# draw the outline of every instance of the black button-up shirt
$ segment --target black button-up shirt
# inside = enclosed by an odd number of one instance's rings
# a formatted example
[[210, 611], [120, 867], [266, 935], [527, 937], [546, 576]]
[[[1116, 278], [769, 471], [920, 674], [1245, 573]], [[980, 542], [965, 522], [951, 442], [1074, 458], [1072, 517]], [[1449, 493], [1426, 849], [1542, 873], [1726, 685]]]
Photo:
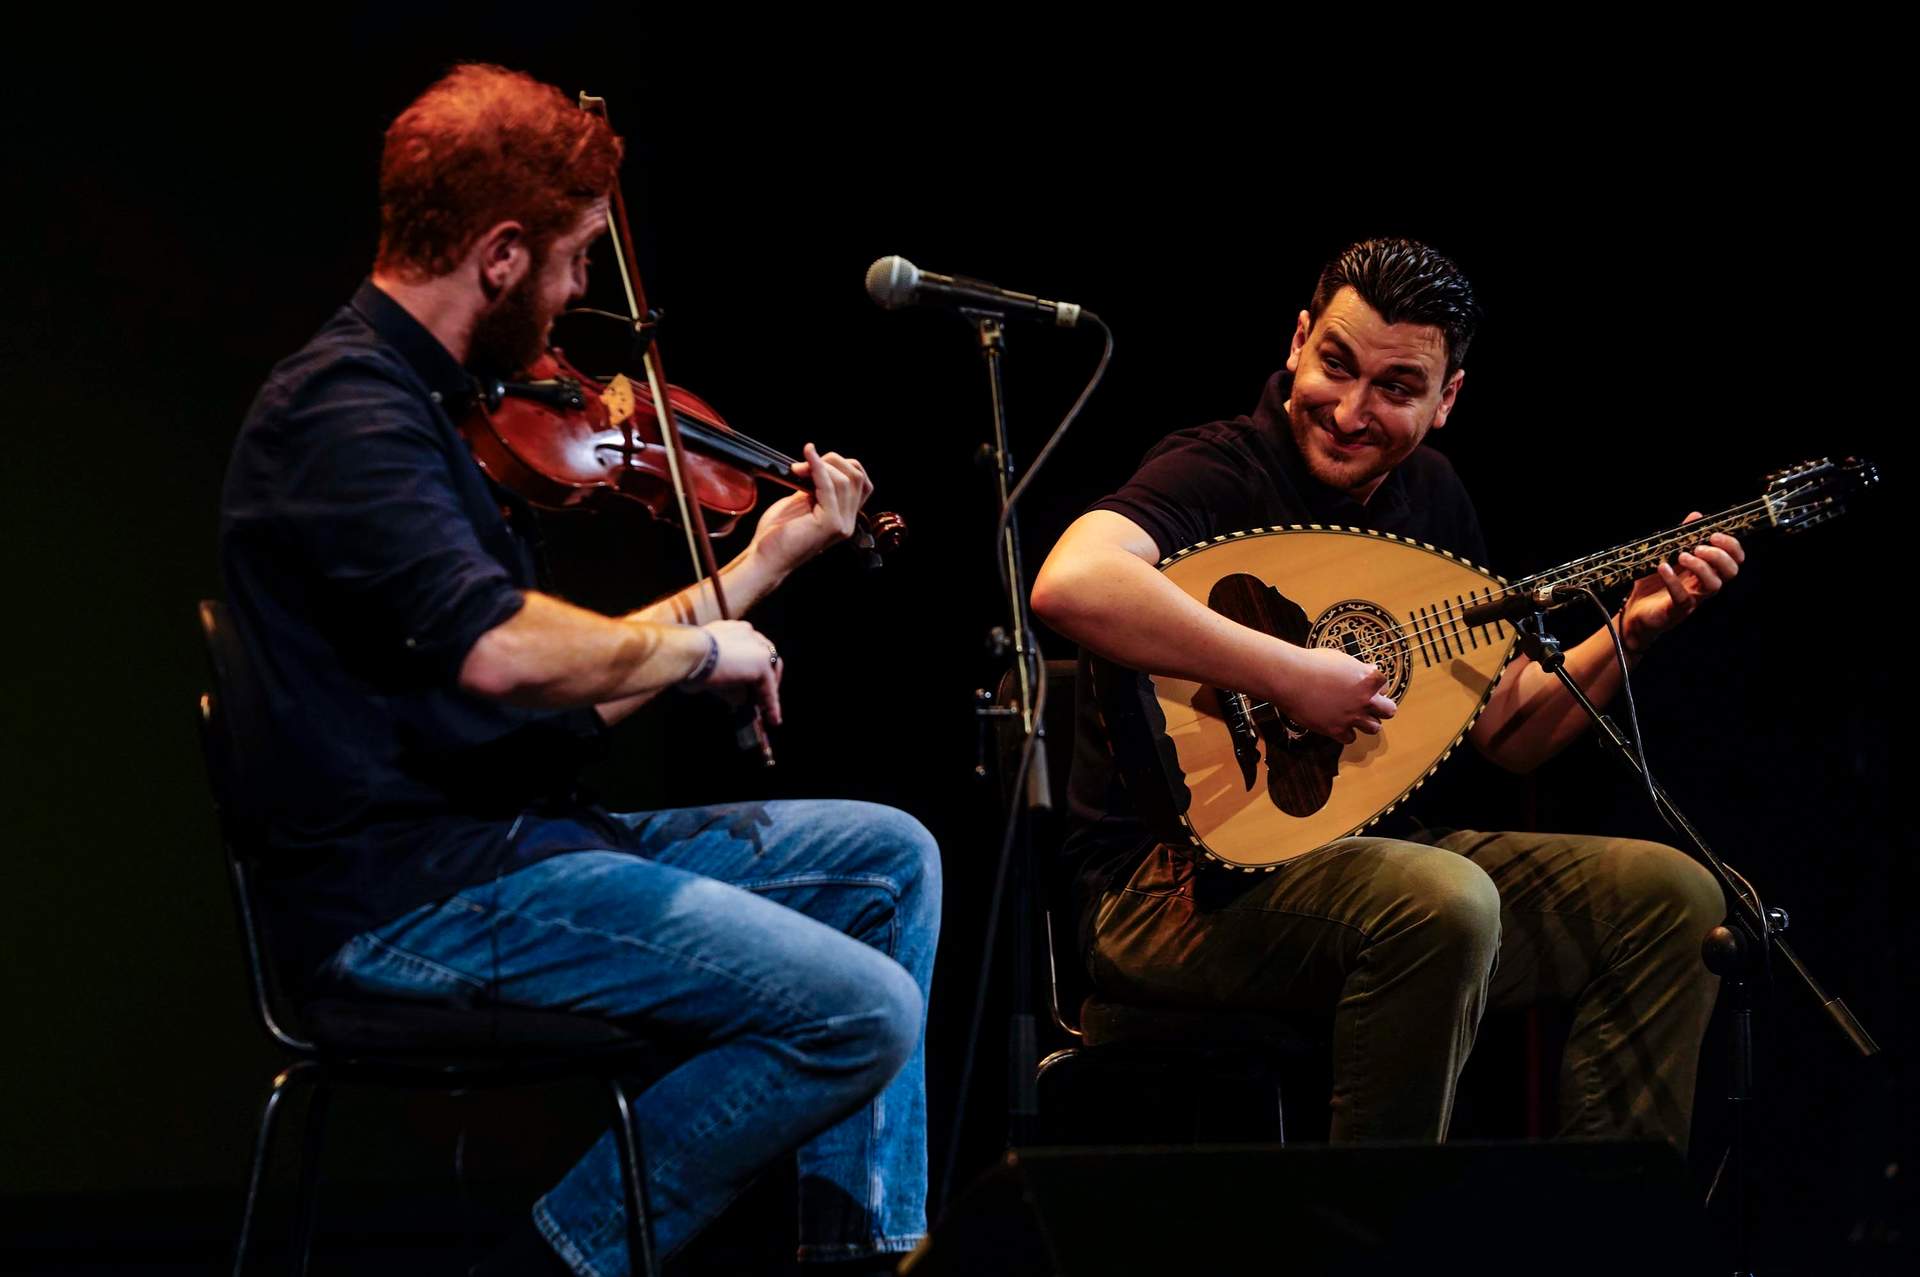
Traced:
[[458, 688], [458, 672], [476, 639], [518, 612], [535, 580], [534, 561], [510, 500], [476, 466], [451, 416], [470, 405], [474, 382], [433, 335], [368, 280], [303, 349], [278, 365], [255, 399], [239, 435], [223, 493], [220, 545], [229, 605], [248, 660], [256, 716], [239, 727], [247, 780], [232, 816], [248, 834], [276, 948], [290, 979], [301, 982], [348, 937], [462, 888], [595, 838], [555, 832], [596, 826], [600, 814], [573, 795], [573, 772], [598, 743], [600, 720], [591, 710], [544, 712], [477, 697]]

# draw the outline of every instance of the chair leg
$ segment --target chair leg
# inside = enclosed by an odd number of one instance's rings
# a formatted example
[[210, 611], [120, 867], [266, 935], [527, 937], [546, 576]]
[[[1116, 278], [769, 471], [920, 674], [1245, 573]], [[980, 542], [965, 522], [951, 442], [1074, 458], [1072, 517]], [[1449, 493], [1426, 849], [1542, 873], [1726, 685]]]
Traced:
[[619, 1153], [625, 1190], [630, 1273], [635, 1277], [658, 1277], [653, 1245], [652, 1222], [638, 1125], [624, 1081], [616, 1077], [608, 1079], [615, 1115], [613, 1128]]
[[309, 1103], [303, 1137], [296, 1220], [292, 1244], [295, 1277], [307, 1277], [317, 1214], [318, 1169], [325, 1132], [324, 1127], [332, 1092], [323, 1082], [315, 1082]]
[[271, 1148], [276, 1116], [282, 1099], [295, 1083], [303, 1080], [309, 1066], [303, 1063], [296, 1063], [277, 1075], [263, 1104], [257, 1130], [240, 1231], [236, 1246], [233, 1273], [234, 1277], [242, 1277], [252, 1234], [255, 1213]]
[[1036, 1125], [1039, 1139], [1045, 1143], [1074, 1143], [1081, 1133], [1072, 1129], [1060, 1110], [1065, 1106], [1058, 1102], [1060, 1084], [1049, 1085], [1049, 1077], [1059, 1070], [1062, 1079], [1069, 1079], [1081, 1052], [1078, 1047], [1068, 1047], [1051, 1053], [1039, 1061], [1035, 1070], [1034, 1090], [1038, 1109]]

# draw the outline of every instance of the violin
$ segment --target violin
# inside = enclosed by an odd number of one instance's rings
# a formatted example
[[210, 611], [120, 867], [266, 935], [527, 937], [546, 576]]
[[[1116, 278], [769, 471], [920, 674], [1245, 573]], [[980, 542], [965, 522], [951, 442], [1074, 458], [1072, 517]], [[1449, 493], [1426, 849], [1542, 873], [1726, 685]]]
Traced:
[[[667, 382], [652, 330], [658, 317], [646, 303], [621, 187], [616, 181], [608, 193], [607, 225], [627, 300], [644, 380], [638, 383], [621, 374], [601, 386], [578, 372], [556, 348], [537, 358], [527, 381], [494, 383], [461, 429], [484, 472], [531, 502], [564, 508], [606, 491], [643, 502], [655, 516], [677, 523], [685, 534], [696, 581], [704, 582], [722, 619], [732, 618], [711, 540], [733, 527], [754, 504], [758, 477], [803, 490], [811, 488], [791, 472], [796, 462], [732, 429], [700, 398]], [[743, 748], [756, 749], [767, 766], [774, 758], [757, 708], [742, 706], [737, 736]], [[906, 528], [896, 515], [878, 515], [862, 530], [869, 549], [899, 545]], [[581, 93], [580, 108], [606, 118], [606, 100]], [[708, 530], [706, 510], [718, 515], [719, 533]]]
[[[656, 519], [676, 519], [676, 492], [650, 385], [619, 374], [602, 383], [582, 374], [557, 346], [543, 353], [519, 381], [490, 381], [460, 428], [478, 464], [492, 480], [534, 505], [551, 509], [571, 508], [609, 496], [637, 501]], [[682, 387], [667, 386], [667, 403], [685, 448], [682, 474], [690, 498], [699, 504], [709, 536], [726, 536], [757, 503], [759, 479], [804, 492], [812, 489], [808, 480], [792, 472], [797, 460], [732, 428], [701, 398]], [[895, 512], [861, 513], [854, 541], [878, 563], [882, 554], [903, 545], [907, 525]]]

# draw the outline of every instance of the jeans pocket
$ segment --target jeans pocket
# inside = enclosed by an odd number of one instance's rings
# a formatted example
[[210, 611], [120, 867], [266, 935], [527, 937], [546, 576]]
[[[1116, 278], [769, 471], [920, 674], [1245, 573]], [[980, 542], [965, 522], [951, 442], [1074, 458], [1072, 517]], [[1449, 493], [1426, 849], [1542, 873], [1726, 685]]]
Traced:
[[398, 999], [432, 1001], [467, 1006], [484, 986], [482, 981], [397, 947], [373, 933], [363, 933], [348, 940], [326, 965], [325, 978], [343, 991]]

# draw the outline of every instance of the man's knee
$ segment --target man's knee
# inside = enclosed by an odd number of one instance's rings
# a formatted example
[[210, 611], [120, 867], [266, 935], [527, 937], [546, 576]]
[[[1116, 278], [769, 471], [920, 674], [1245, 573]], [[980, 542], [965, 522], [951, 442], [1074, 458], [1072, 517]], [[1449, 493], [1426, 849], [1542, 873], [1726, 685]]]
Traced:
[[903, 1065], [918, 1045], [924, 1027], [925, 999], [914, 977], [898, 964], [891, 964], [886, 986], [884, 1026], [879, 1035], [884, 1053], [890, 1062], [887, 1071], [889, 1076]]
[[1500, 898], [1496, 887], [1487, 873], [1465, 858], [1438, 850], [1408, 858], [1402, 869], [1399, 884], [1403, 914], [1408, 923], [1419, 928], [1436, 948], [1455, 954], [1465, 965], [1490, 965], [1500, 940]]
[[898, 809], [878, 804], [861, 802], [851, 803], [861, 834], [862, 857], [867, 870], [893, 882], [905, 907], [933, 922], [939, 918], [942, 884], [942, 868], [937, 841], [918, 819]]
[[878, 1085], [884, 1085], [908, 1060], [919, 1043], [924, 1023], [925, 1002], [917, 982], [899, 963], [869, 949], [874, 960], [862, 974], [862, 986], [868, 991], [860, 1012], [837, 1019], [856, 1043], [857, 1065], [873, 1073]]
[[1610, 842], [1607, 852], [1607, 870], [1619, 895], [1645, 912], [1671, 922], [1673, 931], [1698, 939], [1727, 916], [1722, 887], [1710, 871], [1674, 847], [1647, 841], [1623, 839]]
[[912, 1056], [921, 1039], [926, 1002], [914, 977], [892, 958], [859, 942], [837, 937], [816, 947], [811, 967], [804, 961], [794, 965], [795, 983], [806, 991], [793, 1001], [794, 1014], [764, 1028], [765, 1037], [779, 1044], [780, 1053], [811, 1072], [841, 1078], [864, 1099], [884, 1088]]

